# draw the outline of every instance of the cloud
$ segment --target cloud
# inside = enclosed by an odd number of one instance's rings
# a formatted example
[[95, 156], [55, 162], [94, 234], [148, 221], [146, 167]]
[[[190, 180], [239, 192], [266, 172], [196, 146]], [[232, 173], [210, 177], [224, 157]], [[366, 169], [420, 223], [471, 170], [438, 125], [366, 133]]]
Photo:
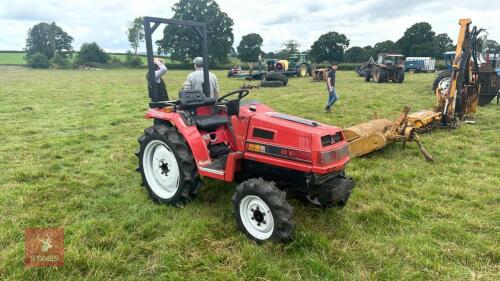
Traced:
[[274, 25], [285, 24], [293, 22], [293, 21], [297, 19], [292, 16], [294, 15], [280, 15], [267, 21], [262, 24], [269, 25]]
[[[235, 47], [243, 35], [254, 32], [258, 33], [264, 38], [263, 50], [272, 51], [281, 48], [281, 43], [289, 39], [294, 39], [301, 43], [301, 49], [306, 50], [322, 34], [333, 30], [345, 34], [350, 40], [352, 46], [356, 45], [360, 46], [371, 45], [381, 41], [399, 39], [407, 28], [414, 23], [422, 21], [429, 22], [436, 33], [448, 33], [454, 41], [458, 33], [458, 19], [462, 17], [470, 17], [476, 25], [487, 28], [491, 38], [500, 41], [500, 32], [498, 24], [498, 15], [500, 15], [500, 1], [476, 0], [472, 5], [470, 1], [456, 0], [411, 1], [407, 0], [396, 1], [376, 0], [357, 1], [353, 0], [335, 1], [329, 0], [312, 1], [294, 0], [254, 0], [250, 1], [236, 0], [216, 0], [220, 6], [234, 21]], [[41, 0], [36, 2], [24, 0], [1, 0], [0, 5], [0, 29], [3, 33], [0, 37], [0, 50], [12, 49], [19, 50], [24, 48], [27, 30], [40, 21], [55, 22], [76, 39], [73, 45], [77, 50], [84, 42], [95, 41], [108, 51], [124, 51], [130, 48], [124, 32], [127, 24], [136, 17], [145, 15], [163, 17], [172, 17], [171, 7], [178, 0], [145, 0], [141, 1], [99, 0]], [[154, 41], [161, 36], [161, 32], [156, 32]]]
[[319, 11], [323, 8], [321, 4], [322, 3], [316, 2], [310, 2], [305, 4], [305, 11], [309, 13], [314, 13]]

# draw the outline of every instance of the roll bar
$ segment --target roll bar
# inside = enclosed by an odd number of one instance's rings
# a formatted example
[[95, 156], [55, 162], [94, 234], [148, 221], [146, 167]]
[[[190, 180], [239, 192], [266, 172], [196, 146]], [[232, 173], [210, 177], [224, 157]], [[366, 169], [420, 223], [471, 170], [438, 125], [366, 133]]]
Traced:
[[154, 72], [155, 72], [153, 57], [152, 35], [159, 26], [161, 24], [169, 24], [185, 26], [189, 26], [193, 28], [201, 39], [202, 43], [203, 71], [204, 80], [203, 87], [203, 92], [205, 96], [210, 97], [210, 91], [209, 74], [208, 65], [208, 47], [207, 28], [206, 23], [179, 20], [175, 19], [169, 19], [153, 17], [144, 17], [144, 27], [147, 56], [148, 70], [148, 81], [151, 86], [149, 89], [149, 97], [153, 103], [158, 102], [165, 101], [165, 97], [161, 97], [158, 93], [158, 86], [155, 80]]

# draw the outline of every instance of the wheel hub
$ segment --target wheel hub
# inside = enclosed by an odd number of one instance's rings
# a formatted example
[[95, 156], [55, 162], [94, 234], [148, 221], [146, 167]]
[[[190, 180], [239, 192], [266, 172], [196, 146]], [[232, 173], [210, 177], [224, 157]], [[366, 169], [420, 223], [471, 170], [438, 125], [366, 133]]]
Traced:
[[179, 186], [180, 178], [180, 172], [175, 155], [167, 144], [158, 140], [153, 140], [145, 147], [143, 158], [143, 167], [147, 182], [154, 193], [159, 197], [165, 199], [171, 198], [176, 192]]
[[253, 195], [248, 195], [243, 198], [240, 204], [240, 216], [244, 225], [246, 229], [252, 236], [262, 240], [268, 239], [272, 235], [274, 228], [274, 222], [273, 215], [270, 208], [264, 200], [257, 196]]
[[258, 206], [254, 209], [251, 209], [251, 210], [253, 213], [253, 217], [251, 219], [256, 221], [258, 226], [260, 226], [262, 224], [266, 224], [265, 217], [266, 214], [260, 211], [259, 207]]
[[161, 170], [161, 174], [166, 175], [164, 176], [168, 176], [169, 171], [170, 171], [168, 167], [168, 164], [166, 163], [162, 160], [161, 159], [159, 167]]

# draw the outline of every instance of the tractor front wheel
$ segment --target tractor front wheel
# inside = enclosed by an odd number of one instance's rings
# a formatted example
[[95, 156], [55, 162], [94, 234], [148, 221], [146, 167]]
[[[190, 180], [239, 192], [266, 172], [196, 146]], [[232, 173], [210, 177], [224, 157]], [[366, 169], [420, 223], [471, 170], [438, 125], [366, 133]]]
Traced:
[[446, 70], [438, 74], [434, 81], [432, 86], [433, 90], [434, 91], [435, 91], [437, 87], [438, 87], [441, 81], [442, 80], [451, 76], [451, 71]]
[[378, 83], [382, 83], [386, 82], [387, 74], [386, 70], [382, 69], [378, 69], [375, 74], [374, 77], [374, 81], [376, 81]]
[[177, 131], [173, 126], [155, 125], [144, 130], [144, 135], [138, 139], [140, 147], [136, 154], [139, 159], [139, 166], [137, 170], [141, 173], [142, 183], [148, 191], [151, 198], [156, 202], [164, 204], [181, 205], [190, 201], [194, 198], [202, 183], [197, 172], [195, 163], [191, 152], [183, 137]]
[[260, 178], [252, 178], [238, 185], [232, 199], [235, 212], [235, 216], [239, 227], [250, 239], [259, 243], [269, 240], [280, 242], [286, 242], [292, 239], [292, 234], [295, 224], [293, 221], [293, 208], [286, 200], [286, 193], [277, 188], [273, 182], [268, 182]]
[[374, 82], [380, 83], [379, 80], [379, 70], [373, 70], [372, 75], [373, 73], [372, 77]]

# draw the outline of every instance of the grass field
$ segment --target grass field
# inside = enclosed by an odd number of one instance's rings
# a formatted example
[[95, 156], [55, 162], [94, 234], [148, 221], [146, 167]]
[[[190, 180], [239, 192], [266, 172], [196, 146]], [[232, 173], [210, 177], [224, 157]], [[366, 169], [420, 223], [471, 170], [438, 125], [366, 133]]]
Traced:
[[[292, 200], [297, 224], [294, 241], [288, 244], [254, 244], [237, 230], [230, 200], [235, 186], [207, 180], [196, 201], [182, 208], [158, 205], [149, 200], [136, 172], [137, 160], [133, 153], [138, 147], [136, 139], [151, 122], [143, 118], [148, 103], [143, 70], [84, 71], [68, 70], [34, 70], [17, 67], [0, 67], [0, 120], [2, 124], [0, 154], [0, 280], [500, 280], [500, 163], [500, 106], [493, 104], [478, 109], [477, 124], [450, 131], [435, 131], [420, 138], [436, 160], [432, 165], [424, 161], [415, 145], [396, 144], [362, 158], [352, 159], [346, 172], [357, 180], [357, 185], [345, 209], [320, 210]], [[415, 110], [433, 107], [433, 98], [429, 88], [434, 74], [410, 74], [403, 84], [384, 84], [366, 83], [351, 72], [338, 72], [339, 101], [329, 115], [322, 112], [326, 98], [325, 84], [297, 78], [292, 79], [286, 88], [253, 90], [250, 95], [280, 111], [344, 127], [368, 120], [375, 115], [395, 118], [403, 105], [409, 104]], [[65, 265], [61, 268], [23, 268], [24, 230], [29, 227], [65, 227]], [[188, 71], [170, 71], [165, 79], [171, 95], [175, 95]], [[226, 79], [224, 71], [217, 71], [223, 93], [237, 88], [243, 81]]]
[[[0, 65], [26, 65], [27, 61], [24, 59], [25, 53], [15, 52], [0, 52]], [[228, 65], [222, 65], [218, 68], [228, 68], [234, 65], [242, 65], [243, 67], [247, 67], [240, 60], [234, 57], [230, 57]], [[177, 62], [174, 62], [169, 59], [165, 59], [165, 63], [170, 66], [174, 68], [185, 67], [181, 63]], [[122, 62], [126, 62], [126, 54], [109, 54], [112, 58], [114, 57]], [[141, 58], [145, 66], [147, 64], [147, 60], [145, 55], [141, 55]], [[186, 69], [182, 68], [180, 69]]]
[[24, 60], [25, 53], [14, 52], [10, 53], [11, 52], [4, 53], [6, 52], [0, 52], [0, 65], [23, 65], [27, 63], [25, 59]]

